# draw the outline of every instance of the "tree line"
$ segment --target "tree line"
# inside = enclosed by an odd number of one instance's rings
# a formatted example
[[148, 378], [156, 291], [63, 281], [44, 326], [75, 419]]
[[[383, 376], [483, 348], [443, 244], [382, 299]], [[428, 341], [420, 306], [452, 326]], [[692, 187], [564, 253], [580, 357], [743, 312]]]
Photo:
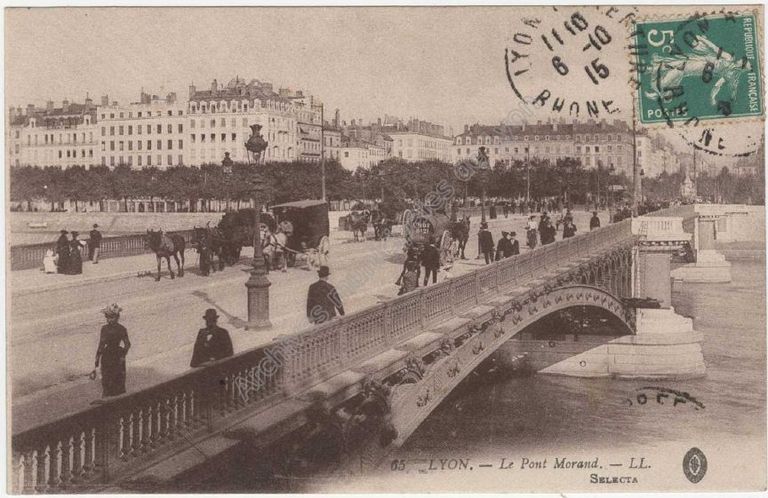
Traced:
[[[10, 200], [28, 208], [34, 200], [60, 204], [65, 201], [92, 202], [102, 204], [107, 200], [128, 201], [134, 199], [151, 199], [195, 203], [199, 200], [218, 200], [247, 201], [257, 194], [261, 202], [272, 204], [296, 200], [322, 198], [321, 164], [302, 162], [270, 162], [256, 166], [236, 162], [228, 173], [220, 164], [158, 168], [132, 169], [128, 166], [60, 169], [56, 167], [18, 167], [10, 169]], [[438, 161], [406, 162], [394, 157], [368, 169], [346, 170], [335, 160], [325, 162], [326, 194], [329, 200], [380, 199], [400, 203], [409, 200], [422, 200], [442, 182], [449, 182], [459, 200], [469, 197], [479, 198], [484, 190], [488, 198], [525, 198], [529, 187], [531, 199], [559, 197], [578, 205], [594, 199], [599, 189], [601, 198], [607, 198], [610, 185], [622, 186], [629, 193], [632, 180], [624, 174], [600, 169], [584, 169], [578, 160], [569, 158], [552, 163], [535, 159], [527, 167], [522, 161], [507, 165], [499, 163], [489, 170], [476, 171], [469, 178], [458, 174], [454, 165]], [[725, 169], [715, 177], [699, 175], [699, 194], [716, 196], [724, 202], [762, 202], [764, 178], [736, 177]], [[644, 178], [643, 191], [647, 197], [659, 200], [678, 199], [683, 175], [664, 173], [660, 178]], [[618, 202], [622, 200], [614, 193], [611, 200]]]

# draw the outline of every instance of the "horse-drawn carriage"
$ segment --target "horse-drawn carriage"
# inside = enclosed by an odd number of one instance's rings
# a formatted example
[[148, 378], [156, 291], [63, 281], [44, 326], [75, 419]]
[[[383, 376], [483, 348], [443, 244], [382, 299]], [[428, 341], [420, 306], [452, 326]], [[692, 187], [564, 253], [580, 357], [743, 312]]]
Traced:
[[380, 203], [374, 206], [369, 206], [358, 201], [353, 207], [349, 215], [339, 218], [339, 229], [346, 231], [352, 231], [356, 242], [361, 242], [365, 241], [369, 224], [373, 227], [375, 240], [385, 240], [392, 234], [392, 227], [399, 214], [395, 206], [388, 203]]
[[434, 242], [440, 253], [441, 264], [447, 263], [462, 254], [469, 236], [469, 219], [465, 218], [459, 221], [454, 221], [446, 213], [436, 212], [430, 214], [420, 213], [407, 209], [402, 216], [403, 234], [405, 238], [405, 251], [419, 256], [429, 242]]
[[309, 267], [316, 267], [326, 265], [330, 248], [328, 210], [327, 202], [320, 200], [302, 200], [273, 206], [274, 219], [280, 230], [286, 234], [286, 254], [289, 267], [296, 265], [297, 260], [304, 259]]

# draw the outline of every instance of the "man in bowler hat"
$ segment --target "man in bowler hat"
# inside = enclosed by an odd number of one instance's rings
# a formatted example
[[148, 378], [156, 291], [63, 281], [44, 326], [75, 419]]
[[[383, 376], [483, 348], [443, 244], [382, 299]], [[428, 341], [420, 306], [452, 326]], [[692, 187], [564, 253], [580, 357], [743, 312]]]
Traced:
[[89, 254], [89, 258], [94, 264], [98, 264], [98, 260], [100, 251], [100, 246], [102, 238], [102, 233], [98, 230], [99, 226], [98, 224], [94, 224], [92, 229], [89, 234], [89, 240], [88, 244]]
[[190, 366], [195, 367], [203, 366], [204, 363], [217, 360], [228, 357], [233, 355], [233, 345], [229, 334], [227, 330], [222, 328], [217, 325], [218, 315], [215, 309], [207, 309], [203, 318], [206, 323], [206, 327], [199, 330], [195, 344], [191, 361]]
[[321, 266], [318, 272], [319, 280], [309, 286], [306, 311], [309, 321], [314, 324], [320, 324], [335, 317], [338, 309], [338, 314], [342, 316], [345, 314], [342, 302], [335, 287], [328, 282], [328, 278], [330, 271], [328, 266]]

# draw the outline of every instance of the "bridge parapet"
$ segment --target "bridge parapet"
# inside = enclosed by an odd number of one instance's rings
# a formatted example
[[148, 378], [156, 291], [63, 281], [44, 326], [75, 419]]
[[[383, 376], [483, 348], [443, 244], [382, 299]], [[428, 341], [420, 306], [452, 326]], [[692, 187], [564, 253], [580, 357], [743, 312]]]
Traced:
[[[56, 421], [12, 436], [12, 492], [54, 492], [85, 489], [121, 479], [187, 448], [192, 440], [200, 440], [279, 404], [283, 406], [294, 395], [326, 381], [362, 362], [408, 341], [409, 347], [418, 348], [413, 341], [431, 328], [451, 320], [468, 322], [488, 320], [496, 308], [482, 305], [496, 294], [505, 294], [522, 285], [541, 286], [558, 275], [554, 270], [569, 264], [574, 267], [620, 244], [630, 244], [635, 240], [630, 219], [548, 245], [539, 249], [494, 263], [470, 273], [306, 330], [294, 336], [280, 338], [265, 346], [243, 352], [148, 389], [119, 396]], [[606, 283], [611, 277], [600, 270], [589, 278]]]

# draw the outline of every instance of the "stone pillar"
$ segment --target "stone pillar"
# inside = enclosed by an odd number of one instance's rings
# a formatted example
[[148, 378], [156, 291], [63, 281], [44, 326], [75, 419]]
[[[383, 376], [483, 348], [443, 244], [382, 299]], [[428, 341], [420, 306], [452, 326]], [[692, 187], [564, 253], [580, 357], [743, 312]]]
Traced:
[[661, 252], [649, 252], [641, 250], [638, 253], [635, 297], [642, 298], [650, 298], [659, 300], [662, 308], [671, 308], [671, 300], [670, 253]]
[[673, 277], [685, 282], [716, 283], [731, 281], [731, 265], [722, 254], [716, 251], [715, 246], [717, 217], [710, 217], [698, 215], [695, 220], [694, 248], [696, 262], [688, 264], [674, 270]]

